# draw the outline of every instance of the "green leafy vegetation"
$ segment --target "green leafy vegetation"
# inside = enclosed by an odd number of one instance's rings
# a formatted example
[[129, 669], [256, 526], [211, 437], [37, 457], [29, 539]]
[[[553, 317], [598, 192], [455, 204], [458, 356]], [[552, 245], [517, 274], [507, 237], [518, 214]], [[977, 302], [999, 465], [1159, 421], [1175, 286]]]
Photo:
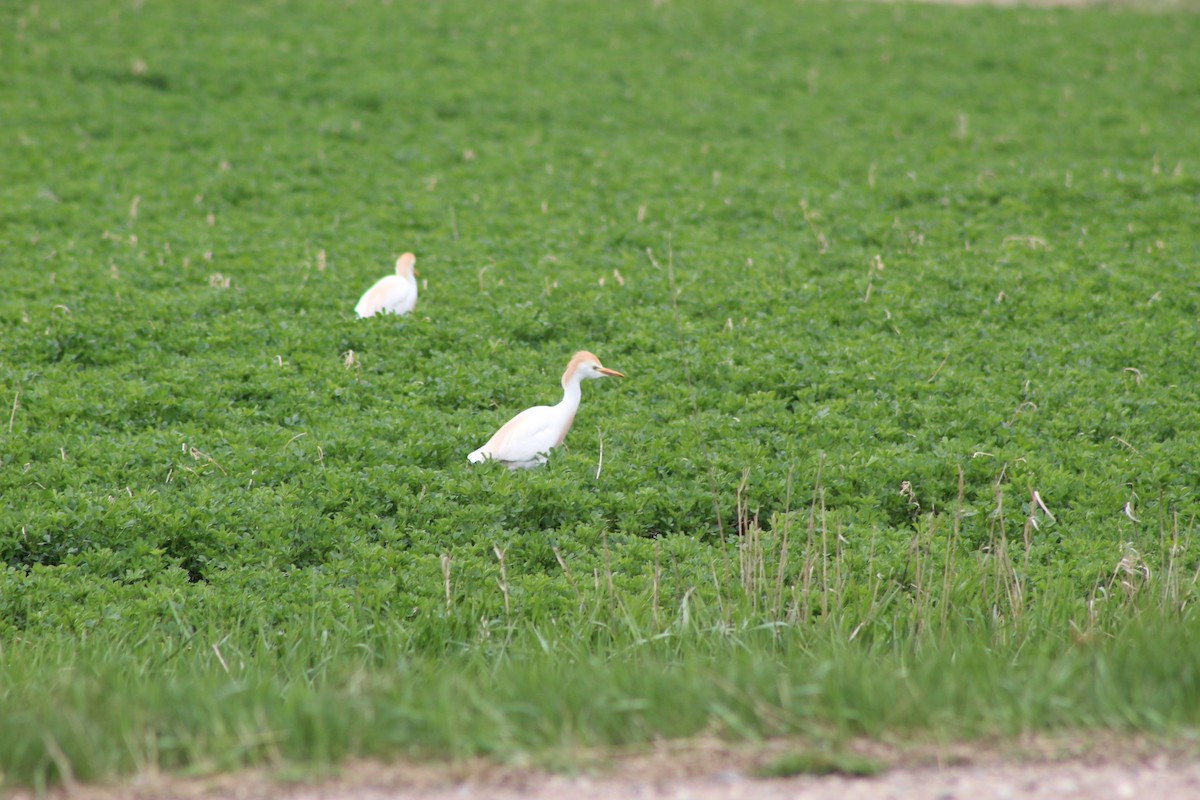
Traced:
[[814, 750], [781, 756], [763, 765], [755, 771], [759, 777], [770, 778], [780, 778], [798, 775], [841, 775], [851, 777], [870, 777], [881, 773], [886, 768], [881, 763], [852, 753], [821, 750]]
[[[1033, 729], [1194, 730], [1200, 720], [1200, 629], [1196, 621], [1200, 264], [1200, 15], [1119, 9], [1039, 10], [781, 2], [568, 3], [214, 2], [48, 2], [0, 6], [0, 537], [0, 775], [12, 783], [111, 778], [147, 766], [196, 769], [390, 755], [498, 755], [696, 735], [1013, 735]], [[557, 401], [561, 369], [583, 347], [629, 379], [586, 388], [574, 431], [546, 468], [517, 474], [465, 458], [521, 407]], [[422, 295], [414, 315], [354, 320], [353, 302], [406, 249], [417, 253]]]

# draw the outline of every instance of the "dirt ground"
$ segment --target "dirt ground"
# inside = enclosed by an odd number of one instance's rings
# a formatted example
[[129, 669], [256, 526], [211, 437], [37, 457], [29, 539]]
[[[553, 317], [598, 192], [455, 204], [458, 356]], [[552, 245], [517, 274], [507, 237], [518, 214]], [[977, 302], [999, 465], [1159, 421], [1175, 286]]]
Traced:
[[[1200, 744], [1164, 744], [1146, 740], [1079, 736], [1029, 739], [1017, 742], [929, 745], [857, 743], [846, 749], [887, 768], [875, 777], [801, 775], [784, 778], [754, 778], [757, 768], [806, 749], [799, 741], [778, 741], [736, 746], [709, 740], [662, 744], [648, 750], [624, 752], [605, 751], [564, 754], [560, 762], [574, 765], [570, 772], [476, 761], [449, 763], [396, 763], [354, 762], [323, 778], [262, 769], [195, 779], [147, 773], [116, 786], [66, 786], [48, 793], [51, 800], [446, 800], [485, 798], [489, 800], [626, 800], [722, 800], [803, 798], [809, 800], [1033, 800], [1153, 798], [1157, 800], [1200, 798]], [[31, 800], [32, 794], [17, 791], [12, 800]]]

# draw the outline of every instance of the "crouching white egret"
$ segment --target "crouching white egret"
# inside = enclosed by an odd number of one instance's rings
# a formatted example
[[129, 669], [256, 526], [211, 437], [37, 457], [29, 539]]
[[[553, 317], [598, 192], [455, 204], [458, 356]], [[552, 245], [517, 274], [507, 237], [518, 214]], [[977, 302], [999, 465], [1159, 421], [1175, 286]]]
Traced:
[[415, 256], [411, 253], [405, 253], [397, 260], [395, 274], [386, 276], [378, 281], [365, 292], [355, 307], [355, 311], [359, 318], [369, 317], [379, 313], [407, 314], [415, 308], [418, 295], [418, 288], [414, 274]]

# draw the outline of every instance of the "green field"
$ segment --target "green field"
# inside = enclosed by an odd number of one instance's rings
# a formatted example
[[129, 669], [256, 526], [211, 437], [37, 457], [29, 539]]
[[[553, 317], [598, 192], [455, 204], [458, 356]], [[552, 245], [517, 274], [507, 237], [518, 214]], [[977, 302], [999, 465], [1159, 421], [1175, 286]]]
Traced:
[[[696, 735], [799, 737], [833, 749], [852, 737], [941, 740], [1062, 730], [1193, 736], [1200, 727], [1200, 494], [1200, 15], [1190, 11], [989, 9], [823, 2], [406, 2], [48, 0], [0, 5], [0, 783], [114, 779], [145, 767], [210, 771], [252, 764], [330, 764], [351, 756], [515, 756]], [[467, 465], [466, 456], [518, 409], [558, 400], [560, 371], [574, 350], [589, 349], [628, 379], [588, 383], [568, 445], [538, 471]], [[416, 252], [423, 293], [413, 316], [355, 320], [354, 301], [405, 250]]]

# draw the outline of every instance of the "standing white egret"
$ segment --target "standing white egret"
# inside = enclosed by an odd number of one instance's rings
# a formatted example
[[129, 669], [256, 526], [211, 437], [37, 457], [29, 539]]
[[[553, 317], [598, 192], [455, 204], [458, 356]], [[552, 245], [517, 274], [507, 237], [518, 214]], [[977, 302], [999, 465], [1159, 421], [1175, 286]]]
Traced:
[[524, 410], [500, 428], [485, 445], [469, 454], [468, 461], [475, 464], [490, 459], [498, 461], [511, 469], [531, 468], [546, 463], [546, 453], [563, 442], [573, 423], [581, 398], [581, 384], [583, 380], [607, 377], [625, 377], [622, 373], [603, 367], [595, 354], [581, 350], [573, 356], [564, 373], [561, 382], [564, 392], [562, 400], [554, 406], [537, 406]]
[[415, 308], [418, 295], [418, 288], [414, 274], [415, 256], [411, 253], [405, 253], [396, 261], [396, 274], [386, 276], [378, 281], [364, 293], [354, 309], [359, 318], [369, 317], [379, 313], [407, 314]]

